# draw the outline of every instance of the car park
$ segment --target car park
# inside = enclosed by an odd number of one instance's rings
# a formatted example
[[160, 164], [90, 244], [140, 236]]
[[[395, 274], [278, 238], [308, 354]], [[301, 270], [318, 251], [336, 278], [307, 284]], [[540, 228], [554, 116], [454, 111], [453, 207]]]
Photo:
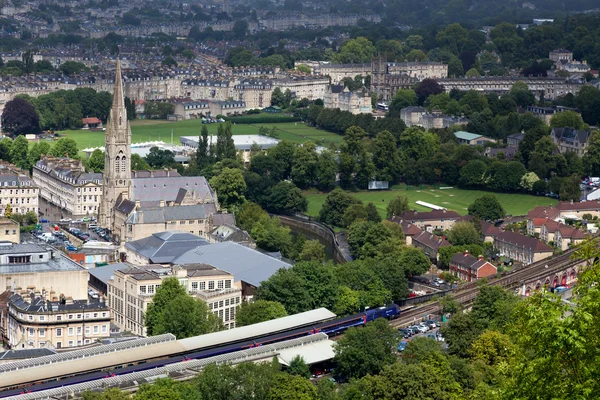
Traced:
[[413, 334], [411, 330], [403, 328], [401, 328], [397, 331], [399, 331], [400, 335], [402, 335], [404, 339], [411, 337]]
[[419, 330], [416, 325], [412, 325], [407, 328], [407, 329], [411, 331], [412, 333], [412, 335], [418, 334], [419, 332]]
[[429, 330], [429, 326], [428, 328], [427, 326], [423, 324], [419, 324], [417, 327], [417, 329], [418, 329], [420, 333], [425, 333]]

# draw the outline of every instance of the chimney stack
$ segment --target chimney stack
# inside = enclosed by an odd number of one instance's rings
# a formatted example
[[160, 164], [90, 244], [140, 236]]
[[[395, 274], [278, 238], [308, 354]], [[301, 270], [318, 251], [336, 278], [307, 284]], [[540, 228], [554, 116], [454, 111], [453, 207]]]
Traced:
[[483, 255], [479, 255], [478, 258], [479, 261], [483, 261], [484, 260], [484, 256]]
[[470, 255], [470, 254], [469, 250], [465, 250], [464, 252], [464, 256], [466, 257]]

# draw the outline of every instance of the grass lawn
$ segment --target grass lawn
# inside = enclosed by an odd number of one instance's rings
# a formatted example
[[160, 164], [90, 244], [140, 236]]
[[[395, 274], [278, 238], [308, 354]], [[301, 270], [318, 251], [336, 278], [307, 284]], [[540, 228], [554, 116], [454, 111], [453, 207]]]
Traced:
[[[522, 194], [494, 193], [476, 190], [448, 189], [428, 189], [395, 189], [384, 191], [352, 192], [353, 196], [361, 200], [365, 204], [373, 202], [382, 217], [385, 217], [386, 208], [389, 201], [399, 195], [407, 197], [411, 208], [420, 211], [429, 211], [430, 209], [416, 204], [415, 201], [423, 201], [453, 210], [462, 215], [467, 214], [467, 208], [474, 200], [486, 194], [494, 194], [505, 209], [507, 214], [515, 216], [524, 215], [536, 206], [545, 206], [557, 204], [557, 200], [549, 198]], [[307, 214], [317, 216], [324, 202], [327, 195], [319, 193], [305, 193], [309, 203]]]
[[[132, 138], [132, 143], [136, 143], [152, 141], [163, 141], [170, 144], [171, 138], [171, 131], [173, 131], [173, 144], [179, 144], [179, 137], [199, 135], [203, 125], [200, 120], [171, 121], [159, 120], [136, 120], [131, 122]], [[304, 123], [269, 123], [261, 124], [269, 128], [275, 126], [279, 134], [279, 138], [298, 143], [302, 143], [308, 140], [312, 140], [320, 144], [326, 145], [332, 142], [338, 142], [342, 140], [342, 136], [329, 132], [306, 126]], [[68, 130], [59, 132], [62, 136], [71, 138], [77, 141], [80, 149], [104, 146], [105, 131], [92, 132], [85, 130]], [[245, 135], [258, 134], [260, 124], [236, 124], [233, 128], [233, 135]], [[206, 124], [209, 134], [216, 135], [218, 124]]]

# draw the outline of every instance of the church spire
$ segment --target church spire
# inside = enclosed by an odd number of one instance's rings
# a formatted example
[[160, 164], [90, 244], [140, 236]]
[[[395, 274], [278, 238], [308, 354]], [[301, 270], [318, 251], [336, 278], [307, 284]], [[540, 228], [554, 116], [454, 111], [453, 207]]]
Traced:
[[123, 108], [125, 108], [124, 101], [123, 86], [122, 82], [121, 65], [120, 60], [117, 60], [115, 82], [113, 92], [113, 97], [112, 108], [117, 110]]

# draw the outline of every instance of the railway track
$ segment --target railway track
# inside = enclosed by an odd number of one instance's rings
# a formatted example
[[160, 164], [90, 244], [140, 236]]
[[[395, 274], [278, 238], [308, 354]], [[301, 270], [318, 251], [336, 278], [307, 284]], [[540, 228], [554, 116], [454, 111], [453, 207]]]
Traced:
[[[505, 288], [515, 288], [522, 285], [526, 282], [539, 279], [543, 279], [550, 275], [581, 263], [583, 260], [575, 260], [571, 259], [576, 250], [572, 249], [557, 257], [547, 260], [543, 260], [514, 270], [488, 280], [485, 286], [501, 286]], [[436, 301], [417, 306], [402, 313], [400, 317], [391, 322], [391, 326], [397, 328], [404, 327], [431, 314], [439, 313], [440, 309], [440, 305], [439, 301]], [[473, 302], [479, 291], [481, 282], [473, 282], [455, 290], [452, 294], [457, 301], [463, 306], [469, 305]]]

